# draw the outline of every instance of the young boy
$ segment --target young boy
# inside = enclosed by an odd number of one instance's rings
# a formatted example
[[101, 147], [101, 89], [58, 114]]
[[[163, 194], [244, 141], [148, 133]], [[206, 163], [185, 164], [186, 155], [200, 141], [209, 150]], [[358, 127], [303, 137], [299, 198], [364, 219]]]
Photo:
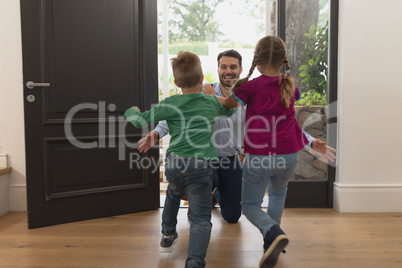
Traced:
[[160, 252], [172, 253], [173, 245], [179, 240], [176, 230], [177, 218], [181, 197], [186, 194], [189, 202], [191, 224], [187, 259], [185, 267], [206, 267], [205, 258], [210, 238], [211, 228], [211, 202], [212, 172], [209, 161], [217, 159], [217, 152], [212, 137], [215, 118], [222, 115], [230, 116], [234, 113], [235, 109], [230, 110], [221, 105], [215, 96], [201, 94], [203, 78], [201, 63], [199, 57], [194, 53], [180, 51], [177, 56], [171, 60], [175, 84], [182, 89], [183, 94], [170, 97], [162, 101], [151, 110], [140, 113], [137, 107], [132, 107], [125, 112], [125, 117], [135, 126], [139, 128], [149, 124], [163, 120], [167, 121], [171, 137], [170, 145], [167, 151], [165, 175], [169, 183], [162, 218], [162, 238], [160, 244]]

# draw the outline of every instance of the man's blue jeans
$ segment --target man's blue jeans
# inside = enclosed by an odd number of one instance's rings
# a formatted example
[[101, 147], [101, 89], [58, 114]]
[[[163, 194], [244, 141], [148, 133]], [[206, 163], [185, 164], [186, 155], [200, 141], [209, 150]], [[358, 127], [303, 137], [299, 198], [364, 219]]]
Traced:
[[219, 162], [215, 162], [212, 166], [213, 170], [213, 188], [217, 187], [216, 198], [217, 202], [219, 203], [222, 217], [229, 223], [237, 223], [241, 215], [241, 205], [240, 203], [241, 199], [242, 179], [243, 167], [239, 160], [237, 155], [232, 156], [224, 157], [219, 157]]
[[[279, 155], [268, 155], [264, 156], [258, 155], [247, 155], [244, 163], [243, 176], [242, 199], [241, 203], [243, 212], [249, 221], [258, 228], [264, 237], [268, 232], [272, 226], [276, 224], [280, 225], [285, 203], [288, 183], [295, 169], [298, 158], [298, 153], [293, 154]], [[268, 186], [268, 208], [266, 213], [260, 208], [267, 188]]]
[[211, 230], [212, 226], [211, 221], [211, 212], [212, 206], [211, 202], [212, 174], [212, 170], [208, 160], [188, 157], [179, 157], [169, 153], [166, 158], [166, 177], [169, 183], [162, 217], [162, 233], [165, 235], [171, 235], [176, 232], [177, 218], [181, 198], [185, 193], [188, 198], [190, 213], [190, 221], [191, 223], [188, 249], [188, 254], [185, 267], [205, 267], [205, 258], [210, 238]]

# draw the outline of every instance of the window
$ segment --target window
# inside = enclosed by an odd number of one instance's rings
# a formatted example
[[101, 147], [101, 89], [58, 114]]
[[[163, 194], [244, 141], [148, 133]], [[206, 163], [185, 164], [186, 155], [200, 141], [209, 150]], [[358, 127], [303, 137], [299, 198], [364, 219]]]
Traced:
[[[200, 56], [206, 82], [218, 82], [217, 67], [217, 55], [221, 52], [228, 49], [235, 49], [243, 56], [243, 74], [248, 72], [253, 56], [254, 46], [260, 38], [268, 34], [275, 34], [276, 30], [276, 0], [249, 0], [245, 1], [225, 0], [190, 1], [182, 0], [158, 0], [158, 15], [159, 67], [159, 80], [160, 100], [170, 95], [180, 93], [174, 84], [169, 60], [181, 50], [187, 50], [195, 53]], [[254, 76], [258, 75], [257, 71]]]

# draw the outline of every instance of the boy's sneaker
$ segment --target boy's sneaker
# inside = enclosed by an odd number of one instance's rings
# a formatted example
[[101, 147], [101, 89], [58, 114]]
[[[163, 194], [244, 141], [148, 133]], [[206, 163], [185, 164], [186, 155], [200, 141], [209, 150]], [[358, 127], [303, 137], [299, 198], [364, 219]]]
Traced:
[[161, 253], [170, 253], [173, 251], [173, 247], [175, 243], [176, 244], [178, 240], [178, 235], [176, 231], [175, 234], [167, 236], [166, 235], [162, 235], [159, 250]]
[[279, 255], [283, 252], [289, 241], [286, 235], [278, 225], [274, 225], [266, 235], [264, 238], [264, 250], [265, 252], [259, 264], [259, 268], [271, 268], [275, 266], [277, 262]]

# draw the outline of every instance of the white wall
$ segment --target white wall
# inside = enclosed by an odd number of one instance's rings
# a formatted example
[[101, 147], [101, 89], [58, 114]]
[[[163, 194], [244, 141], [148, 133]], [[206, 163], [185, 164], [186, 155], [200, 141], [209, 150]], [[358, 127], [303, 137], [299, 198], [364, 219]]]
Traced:
[[22, 211], [26, 210], [26, 199], [25, 156], [24, 126], [23, 105], [22, 66], [20, 13], [19, 1], [15, 0], [0, 0], [0, 93], [0, 133], [2, 145], [2, 150], [8, 154], [8, 164], [12, 167], [12, 171], [8, 176], [8, 185], [8, 189], [4, 189], [7, 185], [0, 184], [0, 193], [8, 193], [9, 202], [8, 206], [10, 211]]
[[[374, 1], [360, 0], [340, 0], [339, 43], [339, 103], [338, 164], [337, 180], [334, 190], [334, 207], [342, 212], [359, 211], [402, 211], [402, 166], [401, 162], [402, 140], [400, 136], [402, 118], [398, 109], [402, 100], [400, 73], [402, 69], [402, 36], [401, 31], [402, 17], [399, 13], [402, 8], [402, 2], [393, 0]], [[23, 116], [22, 65], [19, 0], [0, 0], [0, 128], [0, 133], [3, 150], [8, 153], [13, 172], [9, 175], [9, 210], [14, 211], [26, 210], [25, 187], [25, 160]], [[5, 187], [0, 183], [0, 193]]]
[[355, 0], [340, 0], [339, 39], [339, 77], [338, 81], [339, 89], [339, 139], [340, 149], [338, 153], [339, 165], [335, 190], [335, 208], [342, 212], [359, 211], [402, 211], [402, 165], [401, 161], [402, 141], [401, 137], [402, 119], [400, 110], [402, 98], [401, 74], [402, 68], [402, 51], [401, 47], [402, 39], [402, 17], [400, 13], [402, 9], [402, 1], [388, 0], [379, 1]]

